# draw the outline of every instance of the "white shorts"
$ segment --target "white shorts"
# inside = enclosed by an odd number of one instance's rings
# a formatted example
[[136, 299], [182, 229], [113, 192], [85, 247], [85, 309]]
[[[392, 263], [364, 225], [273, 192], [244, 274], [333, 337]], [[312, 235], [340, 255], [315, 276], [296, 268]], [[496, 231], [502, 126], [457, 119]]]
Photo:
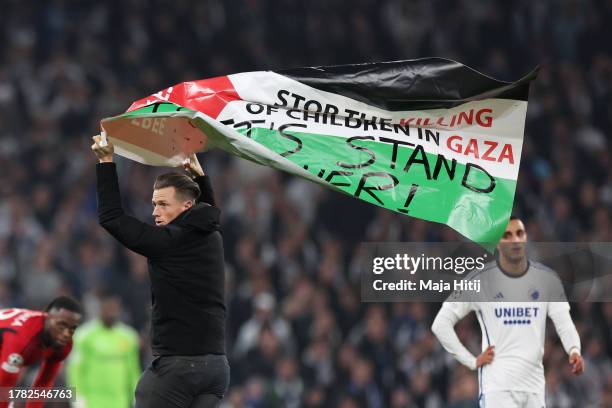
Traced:
[[481, 408], [545, 408], [545, 398], [544, 394], [534, 393], [519, 391], [490, 391], [480, 395], [479, 406]]

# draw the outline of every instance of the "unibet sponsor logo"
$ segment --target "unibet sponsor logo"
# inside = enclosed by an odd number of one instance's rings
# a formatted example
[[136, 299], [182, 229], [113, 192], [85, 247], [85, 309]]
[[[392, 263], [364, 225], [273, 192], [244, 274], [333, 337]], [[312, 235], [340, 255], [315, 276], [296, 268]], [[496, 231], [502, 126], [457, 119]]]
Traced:
[[495, 307], [495, 316], [498, 318], [517, 318], [528, 317], [526, 318], [534, 317], [534, 318], [538, 316], [539, 307]]

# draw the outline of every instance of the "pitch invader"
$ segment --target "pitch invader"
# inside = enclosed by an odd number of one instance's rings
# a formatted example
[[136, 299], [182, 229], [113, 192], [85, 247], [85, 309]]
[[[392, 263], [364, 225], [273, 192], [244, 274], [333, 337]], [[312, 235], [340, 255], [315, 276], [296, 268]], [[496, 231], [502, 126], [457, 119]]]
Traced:
[[[457, 293], [444, 303], [433, 323], [432, 330], [445, 349], [463, 364], [473, 370], [478, 369], [480, 393], [479, 398], [480, 407], [513, 408], [545, 408], [545, 384], [543, 364], [546, 318], [551, 318], [565, 350], [569, 356], [569, 363], [574, 374], [581, 374], [584, 369], [580, 340], [570, 315], [570, 306], [566, 300], [562, 284], [555, 272], [540, 264], [528, 260], [525, 247], [527, 236], [523, 222], [512, 216], [497, 247], [498, 259], [481, 270], [472, 272], [465, 280], [481, 279], [482, 289], [480, 293], [468, 292]], [[482, 333], [482, 353], [476, 357], [460, 342], [454, 330], [454, 325], [473, 310], [476, 314]]]

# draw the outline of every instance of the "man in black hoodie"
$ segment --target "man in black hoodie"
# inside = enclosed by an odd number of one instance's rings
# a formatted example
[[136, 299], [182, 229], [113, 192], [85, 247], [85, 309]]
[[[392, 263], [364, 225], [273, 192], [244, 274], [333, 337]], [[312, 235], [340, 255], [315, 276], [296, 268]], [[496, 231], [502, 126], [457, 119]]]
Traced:
[[101, 146], [100, 137], [95, 135], [92, 149], [98, 158], [97, 171], [98, 214], [100, 225], [130, 250], [147, 257], [152, 295], [152, 322], [151, 329], [152, 347], [155, 358], [143, 374], [136, 389], [136, 408], [179, 407], [215, 407], [223, 397], [229, 382], [229, 367], [225, 353], [225, 340], [224, 259], [222, 238], [219, 229], [220, 211], [216, 206], [209, 178], [204, 173], [194, 153], [190, 162], [184, 165], [189, 176], [177, 173], [162, 174], [155, 180], [152, 203], [156, 227], [125, 214], [122, 208], [117, 174], [113, 158], [113, 145], [109, 140], [106, 146]]

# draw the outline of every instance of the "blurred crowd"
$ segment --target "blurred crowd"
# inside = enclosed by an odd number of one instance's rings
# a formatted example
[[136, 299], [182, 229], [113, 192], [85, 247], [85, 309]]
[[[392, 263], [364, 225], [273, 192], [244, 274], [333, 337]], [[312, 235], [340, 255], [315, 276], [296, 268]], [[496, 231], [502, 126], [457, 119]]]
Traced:
[[[88, 148], [102, 118], [122, 113], [133, 101], [178, 82], [244, 71], [440, 56], [455, 59], [501, 80], [515, 80], [538, 64], [542, 67], [531, 93], [515, 211], [526, 220], [531, 239], [543, 241], [612, 241], [612, 0], [512, 1], [450, 0], [341, 0], [67, 1], [26, 2], [6, 0], [0, 13], [0, 307], [41, 308], [57, 294], [70, 294], [82, 300], [90, 318], [98, 315], [100, 292], [116, 291], [123, 300], [123, 320], [140, 332], [142, 364], [150, 362], [148, 331], [150, 297], [146, 260], [120, 247], [96, 224], [95, 158]], [[356, 244], [369, 241], [450, 241], [460, 238], [451, 229], [377, 208], [296, 178], [214, 151], [201, 156], [206, 170], [212, 177], [223, 220], [227, 268], [228, 350], [233, 377], [223, 407], [474, 407], [478, 392], [477, 375], [458, 365], [441, 347], [428, 328], [440, 304], [404, 303], [381, 304], [361, 303], [357, 270], [354, 260]], [[548, 407], [612, 406], [612, 304], [574, 303], [572, 313], [581, 336], [588, 370], [583, 377], [572, 378], [566, 356], [551, 325], [547, 332], [545, 363]], [[166, 170], [117, 159], [124, 203], [130, 213], [150, 221], [150, 198], [154, 176]], [[467, 318], [456, 327], [462, 341], [476, 354], [481, 335], [475, 319]]]

